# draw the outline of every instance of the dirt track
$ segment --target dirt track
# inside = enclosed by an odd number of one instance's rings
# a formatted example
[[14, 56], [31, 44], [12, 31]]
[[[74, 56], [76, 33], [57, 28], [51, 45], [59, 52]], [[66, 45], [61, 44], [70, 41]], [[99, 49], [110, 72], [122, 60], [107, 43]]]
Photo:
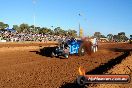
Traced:
[[[45, 88], [54, 88], [61, 87], [66, 88], [69, 83], [72, 83], [76, 78], [79, 74], [78, 71], [78, 67], [81, 66], [85, 67], [87, 72], [93, 69], [101, 64], [103, 64], [107, 62], [111, 59], [113, 59], [118, 56], [122, 54], [121, 52], [115, 52], [108, 50], [109, 46], [110, 48], [115, 47], [126, 47], [126, 44], [113, 44], [111, 47], [111, 44], [101, 44], [98, 52], [91, 55], [92, 56], [87, 55], [80, 57], [76, 56], [72, 56], [67, 59], [52, 58], [43, 56], [36, 53], [41, 48], [40, 46], [42, 45], [33, 44], [32, 42], [32, 45], [20, 44], [13, 44], [13, 47], [11, 47], [9, 43], [8, 46], [2, 45], [0, 45], [1, 46], [0, 51], [0, 88]], [[130, 44], [128, 48], [132, 47]]]
[[[115, 66], [113, 67], [115, 68], [113, 68], [106, 73], [107, 74], [129, 74], [132, 78], [132, 63], [131, 65], [132, 60], [132, 56], [127, 57], [125, 60], [124, 60], [121, 62], [122, 63]], [[90, 87], [90, 86], [87, 88], [111, 88], [109, 87], [114, 88], [132, 88], [132, 83], [130, 80], [130, 83], [124, 84], [97, 84], [93, 86]]]

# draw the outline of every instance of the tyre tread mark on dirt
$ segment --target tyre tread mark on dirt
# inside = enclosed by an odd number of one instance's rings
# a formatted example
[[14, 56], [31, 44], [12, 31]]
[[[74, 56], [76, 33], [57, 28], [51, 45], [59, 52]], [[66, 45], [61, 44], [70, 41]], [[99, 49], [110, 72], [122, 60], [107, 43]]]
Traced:
[[94, 69], [86, 73], [87, 74], [102, 74], [106, 72], [112, 68], [116, 65], [121, 63], [122, 59], [123, 61], [128, 55], [129, 57], [130, 52], [123, 52], [125, 53], [119, 56], [114, 59], [112, 59], [106, 63], [102, 65], [101, 65]]

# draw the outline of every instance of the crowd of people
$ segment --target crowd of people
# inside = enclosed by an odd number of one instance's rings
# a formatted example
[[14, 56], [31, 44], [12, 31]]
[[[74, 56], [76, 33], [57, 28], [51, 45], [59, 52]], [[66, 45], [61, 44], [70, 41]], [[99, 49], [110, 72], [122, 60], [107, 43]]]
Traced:
[[53, 41], [57, 41], [66, 37], [67, 36], [61, 36], [46, 34], [32, 33], [33, 32], [28, 33], [20, 32], [22, 33], [7, 31], [0, 31], [0, 42], [22, 42], [29, 41], [42, 42]]

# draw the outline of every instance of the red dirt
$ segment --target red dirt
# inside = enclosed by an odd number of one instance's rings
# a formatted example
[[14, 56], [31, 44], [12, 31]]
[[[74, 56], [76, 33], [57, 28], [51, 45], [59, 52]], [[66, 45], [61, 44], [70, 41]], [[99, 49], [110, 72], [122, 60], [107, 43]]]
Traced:
[[[36, 54], [36, 50], [37, 51], [41, 48], [39, 44], [31, 43], [32, 44], [27, 43], [25, 44], [0, 44], [0, 88], [33, 88], [31, 87], [38, 88], [56, 88], [61, 86], [65, 84], [66, 83], [72, 83], [76, 78], [79, 74], [78, 70], [79, 66], [82, 66], [86, 68], [86, 71], [89, 71], [93, 69], [101, 64], [108, 62], [111, 59], [113, 59], [118, 56], [121, 55], [121, 52], [114, 52], [106, 49], [110, 48], [115, 47], [121, 47], [129, 45], [127, 44], [112, 44], [114, 45], [108, 44], [104, 44], [99, 46], [99, 50], [98, 52], [91, 55], [92, 56], [86, 55], [81, 57], [75, 56], [71, 56], [67, 59], [53, 58], [42, 56], [38, 54]], [[49, 45], [47, 44], [41, 44], [44, 45]]]
[[[113, 66], [115, 67], [111, 69], [105, 74], [126, 74], [130, 75], [130, 76], [132, 80], [132, 63], [131, 65], [132, 60], [132, 56], [127, 57], [125, 60], [124, 60], [121, 62], [122, 63], [115, 66]], [[132, 88], [132, 81], [129, 82], [131, 83], [119, 84], [98, 84], [89, 86], [88, 88], [111, 88], [109, 87], [114, 88]]]
[[49, 42], [45, 43], [43, 42], [21, 42], [23, 43], [19, 42], [13, 42], [9, 43], [0, 43], [0, 48], [3, 47], [22, 47], [35, 46], [44, 46], [57, 45], [57, 43], [55, 42]]

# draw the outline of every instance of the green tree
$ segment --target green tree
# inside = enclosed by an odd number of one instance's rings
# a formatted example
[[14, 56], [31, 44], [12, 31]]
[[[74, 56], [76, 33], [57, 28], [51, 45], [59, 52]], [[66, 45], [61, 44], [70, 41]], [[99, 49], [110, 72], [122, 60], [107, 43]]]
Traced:
[[20, 27], [17, 25], [13, 25], [13, 29], [17, 31], [18, 33], [20, 31]]
[[104, 35], [100, 35], [100, 38], [106, 38], [106, 36]]
[[4, 24], [4, 29], [9, 27], [9, 25], [8, 24]]
[[20, 25], [20, 32], [29, 32], [29, 25], [24, 23]]
[[35, 33], [39, 33], [39, 30], [42, 28], [38, 27], [35, 27], [34, 31], [35, 29]]
[[118, 37], [120, 42], [123, 42], [129, 39], [125, 36], [125, 32], [120, 32], [119, 34], [118, 32]]
[[39, 29], [39, 33], [49, 34], [53, 34], [53, 31], [51, 29], [44, 27]]
[[113, 41], [113, 35], [112, 34], [108, 34], [107, 37], [109, 41]]
[[36, 26], [32, 25], [30, 26], [29, 27], [29, 31], [31, 32], [35, 32], [35, 27]]
[[4, 30], [9, 27], [9, 25], [2, 22], [0, 22], [0, 30]]
[[95, 32], [94, 34], [94, 38], [95, 37], [98, 39], [102, 38], [101, 37], [101, 33], [99, 32]]
[[64, 35], [64, 30], [63, 30], [59, 27], [55, 28], [54, 31], [55, 35]]
[[73, 37], [77, 37], [77, 32], [78, 31], [69, 29], [68, 31], [68, 35]]
[[118, 42], [119, 40], [119, 36], [118, 35], [114, 35], [113, 38], [114, 41]]

